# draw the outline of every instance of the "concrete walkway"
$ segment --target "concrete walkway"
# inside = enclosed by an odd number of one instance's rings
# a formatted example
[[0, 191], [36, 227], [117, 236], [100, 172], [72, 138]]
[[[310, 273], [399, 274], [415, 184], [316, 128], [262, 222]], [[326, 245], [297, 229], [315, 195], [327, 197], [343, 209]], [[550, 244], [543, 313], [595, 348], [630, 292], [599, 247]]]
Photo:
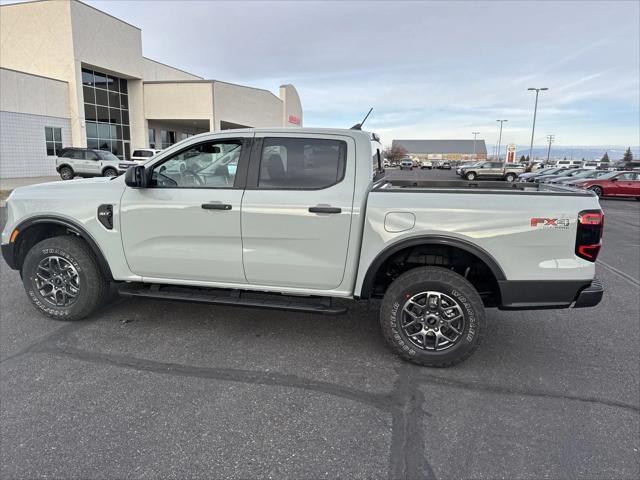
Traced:
[[12, 190], [19, 187], [54, 181], [61, 180], [59, 176], [47, 176], [45, 177], [31, 177], [9, 178], [0, 178], [0, 207], [4, 207], [6, 198], [8, 197]]
[[9, 178], [0, 178], [0, 191], [10, 191], [18, 187], [42, 183], [60, 180], [60, 176], [48, 176], [44, 177], [31, 177]]

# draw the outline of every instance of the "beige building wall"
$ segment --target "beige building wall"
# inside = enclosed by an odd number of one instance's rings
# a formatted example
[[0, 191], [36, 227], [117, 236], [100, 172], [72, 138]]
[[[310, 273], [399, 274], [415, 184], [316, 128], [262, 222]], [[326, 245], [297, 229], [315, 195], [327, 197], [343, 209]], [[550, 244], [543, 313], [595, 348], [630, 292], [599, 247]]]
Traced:
[[69, 1], [54, 1], [4, 5], [0, 6], [0, 66], [6, 68], [67, 81], [75, 75], [74, 71], [73, 42]]
[[185, 81], [180, 82], [144, 83], [144, 106], [146, 119], [163, 120], [209, 120], [213, 126], [213, 86], [211, 81]]
[[75, 75], [73, 81], [73, 87], [76, 94], [71, 106], [72, 135], [76, 144], [86, 147], [86, 134], [84, 116], [84, 102], [81, 71], [83, 65], [93, 66], [102, 71], [128, 79], [131, 145], [144, 145], [146, 137], [144, 117], [144, 100], [142, 92], [142, 83], [143, 71], [141, 30], [119, 19], [80, 2], [70, 1], [73, 35]]
[[224, 121], [252, 127], [282, 127], [282, 114], [283, 104], [282, 100], [269, 91], [222, 82], [214, 81], [214, 107], [215, 131], [220, 130], [220, 122]]
[[40, 115], [52, 117], [69, 118], [68, 86], [66, 82], [53, 79], [0, 68], [0, 111]]
[[283, 108], [282, 125], [285, 127], [302, 127], [303, 123], [303, 113], [300, 98], [297, 91], [293, 85], [289, 84], [281, 85], [280, 87], [279, 95], [283, 102]]
[[202, 80], [203, 78], [176, 68], [172, 67], [148, 58], [143, 57], [143, 77], [144, 81], [165, 81], [188, 80]]

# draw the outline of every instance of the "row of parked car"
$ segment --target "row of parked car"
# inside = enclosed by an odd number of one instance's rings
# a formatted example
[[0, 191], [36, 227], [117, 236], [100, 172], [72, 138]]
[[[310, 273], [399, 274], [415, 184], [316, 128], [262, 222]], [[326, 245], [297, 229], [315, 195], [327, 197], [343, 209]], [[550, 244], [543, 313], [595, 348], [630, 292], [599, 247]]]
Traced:
[[451, 170], [452, 167], [450, 162], [446, 161], [438, 161], [424, 160], [420, 161], [409, 158], [405, 158], [398, 162], [389, 162], [385, 159], [385, 167], [398, 167], [402, 170], [413, 170], [413, 168], [428, 169], [438, 169]]
[[138, 149], [133, 151], [130, 160], [122, 160], [109, 151], [96, 149], [80, 148], [73, 148], [66, 148], [62, 150], [56, 159], [56, 170], [63, 180], [70, 180], [77, 176], [84, 177], [92, 177], [96, 176], [113, 177], [117, 176], [123, 173], [131, 166], [137, 165], [148, 160], [161, 151], [154, 149]]
[[549, 167], [533, 172], [520, 174], [517, 179], [520, 182], [547, 183], [591, 190], [599, 196], [634, 197], [640, 201], [640, 170], [622, 171], [613, 171], [601, 169], [579, 168], [570, 169], [559, 167]]

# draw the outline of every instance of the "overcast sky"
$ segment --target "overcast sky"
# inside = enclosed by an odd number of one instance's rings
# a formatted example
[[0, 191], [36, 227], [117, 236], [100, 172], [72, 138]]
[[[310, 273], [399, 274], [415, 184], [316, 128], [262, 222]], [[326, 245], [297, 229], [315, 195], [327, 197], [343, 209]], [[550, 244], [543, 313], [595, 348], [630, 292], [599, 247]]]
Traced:
[[305, 126], [347, 127], [359, 121], [371, 105], [375, 110], [365, 126], [382, 134], [385, 144], [396, 138], [472, 138], [471, 132], [477, 129], [490, 145], [497, 139], [497, 118], [507, 119], [502, 143], [529, 144], [534, 96], [526, 87], [550, 87], [540, 98], [535, 144], [543, 144], [547, 134], [555, 134], [559, 145], [640, 145], [640, 1], [547, 1], [350, 2], [253, 2], [88, 0], [89, 4], [142, 28], [143, 55], [209, 78], [262, 87], [277, 93], [278, 85], [291, 82], [298, 89], [303, 105]]

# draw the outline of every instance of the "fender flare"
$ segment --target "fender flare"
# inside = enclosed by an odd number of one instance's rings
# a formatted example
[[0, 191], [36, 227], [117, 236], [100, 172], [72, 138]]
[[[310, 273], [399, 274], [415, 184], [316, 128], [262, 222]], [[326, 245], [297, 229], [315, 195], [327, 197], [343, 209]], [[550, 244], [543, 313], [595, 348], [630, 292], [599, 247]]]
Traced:
[[60, 172], [60, 171], [63, 167], [67, 167], [71, 169], [73, 173], [75, 171], [71, 165], [67, 163], [64, 163], [56, 166], [56, 170], [59, 174]]
[[[13, 228], [18, 230], [18, 238], [21, 242], [23, 233], [28, 231], [28, 229], [39, 224], [47, 223], [62, 226], [87, 242], [88, 246], [95, 256], [100, 267], [109, 278], [113, 281], [113, 275], [110, 267], [103, 253], [98, 244], [90, 233], [86, 229], [76, 222], [67, 218], [54, 215], [40, 215], [25, 219]], [[14, 264], [17, 269], [18, 266], [15, 257], [17, 250], [14, 249]]]
[[442, 245], [455, 247], [465, 251], [477, 257], [486, 264], [498, 282], [506, 280], [504, 272], [496, 260], [487, 251], [468, 241], [458, 238], [441, 235], [427, 235], [425, 236], [413, 237], [399, 241], [387, 247], [375, 257], [369, 266], [365, 275], [360, 291], [359, 298], [364, 299], [369, 298], [373, 289], [373, 282], [378, 271], [385, 261], [394, 254], [406, 248], [422, 245]]

